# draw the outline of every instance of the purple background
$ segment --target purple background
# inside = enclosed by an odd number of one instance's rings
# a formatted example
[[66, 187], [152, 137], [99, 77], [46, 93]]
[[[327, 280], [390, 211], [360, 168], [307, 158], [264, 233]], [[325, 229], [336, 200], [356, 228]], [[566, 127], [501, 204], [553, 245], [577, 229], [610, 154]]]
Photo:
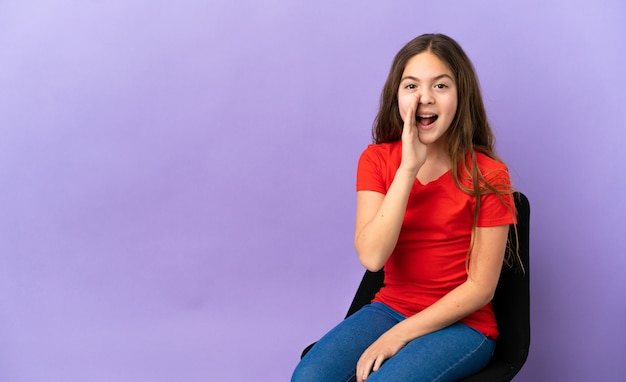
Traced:
[[302, 349], [343, 318], [362, 274], [352, 244], [355, 196], [354, 177], [358, 156], [370, 140], [370, 128], [392, 57], [409, 39], [426, 32], [443, 32], [459, 40], [476, 65], [501, 155], [509, 165], [515, 185], [529, 196], [532, 206], [531, 244], [532, 348], [518, 381], [619, 381], [626, 375], [626, 256], [624, 150], [625, 28], [626, 4], [622, 1], [438, 1], [284, 1], [182, 0], [177, 2], [104, 0], [24, 1], [1, 1], [0, 6], [0, 380], [13, 382], [208, 381], [287, 381]]

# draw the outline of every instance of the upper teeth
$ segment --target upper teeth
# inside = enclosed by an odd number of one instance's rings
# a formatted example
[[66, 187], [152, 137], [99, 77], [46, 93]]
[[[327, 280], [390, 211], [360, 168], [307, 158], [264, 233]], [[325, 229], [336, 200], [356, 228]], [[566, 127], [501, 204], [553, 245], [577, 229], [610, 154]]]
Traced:
[[434, 114], [432, 115], [419, 115], [420, 118], [431, 118], [435, 116]]

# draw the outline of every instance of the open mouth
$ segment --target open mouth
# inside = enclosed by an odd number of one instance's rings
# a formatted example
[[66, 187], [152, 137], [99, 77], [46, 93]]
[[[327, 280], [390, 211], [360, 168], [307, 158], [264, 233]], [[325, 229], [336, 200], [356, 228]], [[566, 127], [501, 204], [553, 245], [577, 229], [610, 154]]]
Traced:
[[438, 115], [434, 114], [423, 114], [421, 115], [416, 115], [416, 121], [419, 125], [423, 126], [427, 126], [432, 124], [433, 123], [438, 119]]

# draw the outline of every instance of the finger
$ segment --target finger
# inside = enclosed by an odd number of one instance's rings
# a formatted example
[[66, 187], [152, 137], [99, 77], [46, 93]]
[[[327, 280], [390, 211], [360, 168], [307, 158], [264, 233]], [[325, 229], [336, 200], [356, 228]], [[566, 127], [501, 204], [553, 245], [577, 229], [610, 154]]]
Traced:
[[385, 359], [385, 356], [382, 354], [380, 354], [376, 359], [373, 366], [372, 370], [373, 372], [378, 371], [380, 367]]
[[411, 135], [416, 133], [417, 127], [417, 118], [416, 120], [417, 109], [421, 96], [418, 94], [414, 96], [414, 97], [410, 103], [406, 111], [406, 115], [404, 117], [403, 136], [406, 135], [406, 138], [410, 139]]
[[361, 382], [366, 380], [368, 378], [370, 370], [372, 369], [372, 365], [373, 361], [371, 359], [367, 359], [367, 360], [362, 362], [360, 368], [357, 368], [357, 380]]
[[367, 377], [367, 373], [362, 370], [363, 369], [358, 369], [356, 375], [356, 381], [359, 382], [363, 382]]
[[414, 96], [414, 97], [411, 103], [410, 102], [409, 110], [407, 110], [407, 120], [411, 121], [411, 125], [415, 125], [416, 121], [416, 115], [419, 103], [421, 99], [421, 94], [419, 93]]
[[363, 363], [364, 363], [363, 359], [360, 359], [357, 364], [356, 373], [356, 381], [358, 382], [362, 382], [363, 380], [363, 368], [364, 370]]
[[416, 112], [421, 99], [421, 93], [417, 93], [414, 99], [413, 105], [415, 110]]

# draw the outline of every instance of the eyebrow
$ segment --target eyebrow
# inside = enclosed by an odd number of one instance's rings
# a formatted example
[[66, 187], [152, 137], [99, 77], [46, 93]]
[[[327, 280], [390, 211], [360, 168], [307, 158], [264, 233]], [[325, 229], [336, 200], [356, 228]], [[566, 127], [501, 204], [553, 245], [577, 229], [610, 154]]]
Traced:
[[[437, 76], [436, 76], [431, 79], [431, 81], [436, 81], [440, 80], [444, 78], [447, 78], [453, 81], [455, 80], [449, 75], [447, 74], [441, 74]], [[417, 82], [421, 82], [420, 81], [418, 78], [411, 76], [406, 76], [402, 78], [401, 77], [401, 82], [408, 79], [408, 80], [412, 80]]]

